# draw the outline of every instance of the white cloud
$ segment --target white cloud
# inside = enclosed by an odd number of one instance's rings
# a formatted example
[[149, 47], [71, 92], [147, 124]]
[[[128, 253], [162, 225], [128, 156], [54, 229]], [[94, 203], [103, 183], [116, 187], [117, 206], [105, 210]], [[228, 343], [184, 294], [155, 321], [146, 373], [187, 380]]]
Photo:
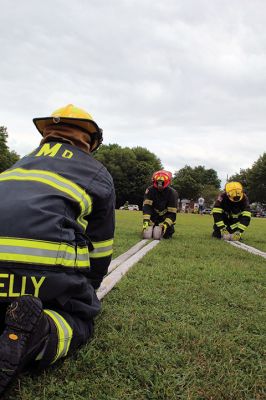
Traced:
[[10, 147], [22, 155], [37, 145], [40, 138], [31, 121], [33, 117], [49, 115], [54, 109], [69, 103], [73, 103], [88, 110], [104, 129], [105, 143], [117, 143], [123, 146], [144, 146], [160, 157], [165, 167], [173, 171], [188, 165], [202, 165], [215, 169], [222, 180], [243, 168], [249, 167], [266, 149], [265, 131], [266, 127], [266, 32], [265, 28], [266, 6], [264, 0], [226, 0], [222, 2], [218, 0], [155, 1], [147, 0], [97, 0], [89, 1], [49, 0], [45, 2], [29, 0], [20, 3], [2, 1], [0, 20], [2, 33], [0, 38], [1, 54], [0, 77], [0, 124], [8, 127]]

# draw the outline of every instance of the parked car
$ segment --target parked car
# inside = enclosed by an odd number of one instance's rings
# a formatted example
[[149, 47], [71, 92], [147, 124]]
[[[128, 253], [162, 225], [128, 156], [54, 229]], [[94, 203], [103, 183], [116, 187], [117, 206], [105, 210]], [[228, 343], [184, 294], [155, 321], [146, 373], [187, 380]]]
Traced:
[[259, 211], [261, 212], [257, 212], [256, 217], [258, 217], [265, 218], [266, 216], [266, 212], [264, 211]]
[[252, 217], [256, 217], [258, 213], [258, 211], [253, 209], [251, 209], [251, 215]]
[[130, 204], [127, 206], [122, 206], [118, 209], [123, 210], [128, 210], [135, 211], [139, 211], [139, 207], [138, 205]]
[[206, 208], [201, 212], [204, 214], [211, 214], [212, 210], [211, 208]]

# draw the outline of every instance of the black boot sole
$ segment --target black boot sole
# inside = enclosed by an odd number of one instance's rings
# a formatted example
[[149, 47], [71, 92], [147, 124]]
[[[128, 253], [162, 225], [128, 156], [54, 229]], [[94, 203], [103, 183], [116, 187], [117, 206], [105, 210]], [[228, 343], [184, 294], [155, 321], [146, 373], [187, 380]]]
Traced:
[[[35, 328], [38, 324], [43, 314], [42, 302], [37, 298], [30, 296], [23, 296], [14, 301], [8, 308], [5, 319], [6, 327], [3, 333], [0, 337], [0, 396], [5, 390], [11, 384], [18, 374], [32, 357], [37, 353], [41, 343], [37, 343], [35, 346], [31, 346], [30, 339]], [[26, 351], [29, 346], [30, 351]]]

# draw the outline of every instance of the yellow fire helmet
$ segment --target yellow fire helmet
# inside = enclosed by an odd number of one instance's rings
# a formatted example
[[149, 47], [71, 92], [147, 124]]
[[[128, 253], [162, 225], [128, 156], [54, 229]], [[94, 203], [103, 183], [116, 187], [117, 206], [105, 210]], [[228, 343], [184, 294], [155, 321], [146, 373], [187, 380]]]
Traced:
[[34, 118], [33, 122], [42, 136], [44, 129], [50, 125], [62, 123], [77, 126], [88, 133], [91, 137], [91, 151], [96, 150], [102, 142], [102, 130], [96, 123], [93, 119], [91, 115], [82, 109], [70, 104], [66, 106], [56, 110], [52, 113], [50, 117], [46, 117]]
[[239, 182], [230, 182], [225, 185], [225, 191], [229, 199], [234, 202], [238, 202], [242, 200], [244, 195], [243, 188], [242, 184]]

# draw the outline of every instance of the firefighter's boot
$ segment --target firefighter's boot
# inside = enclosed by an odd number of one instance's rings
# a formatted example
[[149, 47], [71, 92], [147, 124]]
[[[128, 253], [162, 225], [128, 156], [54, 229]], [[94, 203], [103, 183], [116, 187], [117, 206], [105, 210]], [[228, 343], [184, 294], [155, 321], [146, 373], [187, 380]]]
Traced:
[[43, 312], [42, 304], [41, 300], [33, 296], [25, 295], [14, 300], [7, 309], [5, 320], [5, 327], [4, 331], [0, 337], [0, 396], [21, 371], [34, 360], [43, 348], [50, 331], [49, 322], [48, 318]]

